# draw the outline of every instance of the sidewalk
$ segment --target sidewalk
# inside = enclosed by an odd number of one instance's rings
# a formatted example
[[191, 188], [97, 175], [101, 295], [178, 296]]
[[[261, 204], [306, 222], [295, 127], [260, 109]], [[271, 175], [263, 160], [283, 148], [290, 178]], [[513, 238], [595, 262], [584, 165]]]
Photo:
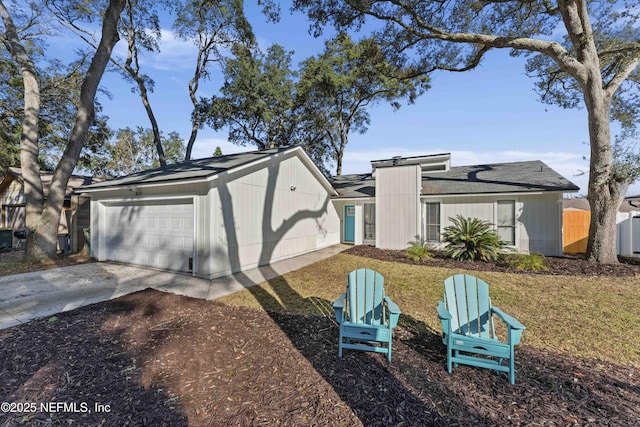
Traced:
[[148, 288], [198, 298], [211, 300], [255, 285], [330, 257], [348, 248], [347, 244], [330, 247], [229, 276], [209, 280], [193, 277], [187, 274], [121, 264], [98, 262], [58, 268], [9, 276], [0, 277], [0, 330], [40, 317], [48, 316], [64, 311], [68, 311], [83, 306], [108, 300]]

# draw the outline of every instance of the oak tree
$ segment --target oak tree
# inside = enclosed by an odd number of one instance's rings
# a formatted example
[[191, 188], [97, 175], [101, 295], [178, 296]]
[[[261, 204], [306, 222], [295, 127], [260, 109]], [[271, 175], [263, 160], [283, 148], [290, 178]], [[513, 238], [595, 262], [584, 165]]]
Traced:
[[590, 157], [588, 198], [591, 210], [591, 220], [587, 251], [589, 259], [604, 263], [617, 263], [616, 242], [616, 213], [625, 195], [631, 176], [618, 174], [613, 149], [610, 122], [619, 118], [623, 126], [634, 126], [640, 115], [638, 91], [640, 51], [640, 10], [634, 0], [454, 0], [445, 2], [437, 0], [367, 0], [294, 0], [294, 7], [306, 11], [313, 21], [316, 34], [329, 22], [339, 28], [368, 28], [373, 23], [372, 34], [389, 54], [411, 66], [418, 72], [427, 73], [434, 70], [465, 71], [476, 67], [491, 49], [509, 49], [514, 56], [522, 54], [528, 56], [527, 71], [538, 77], [537, 88], [545, 100], [569, 108], [584, 106], [588, 114]]

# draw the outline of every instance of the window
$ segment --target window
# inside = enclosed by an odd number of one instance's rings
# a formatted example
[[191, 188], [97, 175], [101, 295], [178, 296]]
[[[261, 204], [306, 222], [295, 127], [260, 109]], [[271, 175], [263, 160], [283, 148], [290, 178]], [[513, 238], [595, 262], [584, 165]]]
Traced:
[[375, 204], [364, 204], [364, 240], [375, 240]]
[[499, 200], [497, 203], [497, 230], [499, 239], [510, 245], [515, 245], [515, 200]]
[[426, 241], [433, 241], [440, 242], [440, 202], [423, 202], [424, 222], [424, 231], [423, 236]]

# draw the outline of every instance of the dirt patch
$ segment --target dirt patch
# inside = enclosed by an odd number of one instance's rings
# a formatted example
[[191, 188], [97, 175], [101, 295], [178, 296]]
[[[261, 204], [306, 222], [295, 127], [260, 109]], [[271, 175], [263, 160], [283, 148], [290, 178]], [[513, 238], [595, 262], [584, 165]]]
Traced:
[[[516, 386], [511, 386], [505, 376], [488, 370], [462, 366], [447, 374], [445, 349], [437, 332], [427, 329], [424, 324], [404, 318], [394, 337], [393, 361], [388, 363], [384, 355], [345, 350], [344, 358], [337, 358], [338, 326], [331, 317], [255, 310], [146, 290], [125, 297], [35, 321], [0, 332], [0, 402], [41, 402], [86, 403], [90, 411], [0, 413], [0, 425], [101, 425], [110, 426], [143, 425], [197, 426], [246, 425], [360, 425], [375, 426], [398, 425], [434, 426], [525, 425], [640, 425], [640, 369], [555, 354], [523, 345], [516, 349]], [[95, 411], [96, 403], [109, 407], [109, 412]]]
[[544, 263], [547, 269], [538, 271], [527, 270], [512, 268], [500, 261], [457, 261], [439, 252], [434, 253], [433, 257], [420, 262], [410, 260], [402, 250], [385, 250], [363, 245], [358, 245], [347, 249], [344, 253], [385, 261], [454, 269], [460, 269], [478, 271], [488, 271], [533, 274], [558, 275], [587, 276], [612, 276], [621, 277], [630, 276], [635, 277], [640, 275], [640, 259], [620, 258], [620, 263], [613, 265], [607, 265], [586, 260], [583, 256], [546, 257]]
[[30, 260], [28, 261], [23, 258], [25, 254], [24, 250], [15, 250], [13, 251], [0, 253], [0, 276], [4, 276], [48, 269], [86, 263], [95, 262], [94, 258], [90, 257], [83, 253], [67, 254], [58, 254], [55, 259], [36, 261]]

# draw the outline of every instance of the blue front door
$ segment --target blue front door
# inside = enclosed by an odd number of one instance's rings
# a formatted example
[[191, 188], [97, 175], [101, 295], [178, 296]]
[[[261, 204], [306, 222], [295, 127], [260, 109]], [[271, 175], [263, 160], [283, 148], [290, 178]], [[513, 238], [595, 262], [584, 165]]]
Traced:
[[354, 243], [355, 239], [355, 205], [344, 205], [344, 241], [350, 243]]

